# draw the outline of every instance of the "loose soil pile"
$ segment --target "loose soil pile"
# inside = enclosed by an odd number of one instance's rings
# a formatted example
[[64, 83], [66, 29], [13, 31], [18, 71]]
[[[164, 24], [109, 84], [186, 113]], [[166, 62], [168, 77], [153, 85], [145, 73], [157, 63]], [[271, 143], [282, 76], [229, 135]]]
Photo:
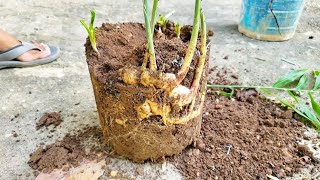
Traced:
[[35, 152], [30, 155], [30, 159], [27, 163], [34, 169], [41, 172], [50, 172], [55, 169], [59, 169], [68, 170], [69, 168], [79, 166], [83, 162], [87, 160], [96, 160], [103, 157], [104, 152], [103, 148], [102, 135], [101, 129], [96, 127], [89, 127], [85, 128], [83, 132], [79, 132], [77, 135], [73, 135], [67, 134], [62, 140], [50, 145], [43, 147], [39, 147]]
[[[250, 90], [248, 91], [237, 92], [236, 99], [232, 100], [221, 96], [217, 96], [209, 92], [206, 104], [206, 109], [203, 115], [203, 123], [200, 138], [191, 146], [184, 150], [182, 154], [170, 159], [182, 173], [186, 179], [226, 179], [266, 179], [266, 175], [271, 175], [280, 178], [299, 172], [299, 168], [303, 167], [307, 164], [317, 164], [307, 146], [297, 145], [298, 138], [303, 136], [305, 129], [304, 125], [293, 118], [293, 111], [282, 109], [270, 102], [258, 96], [256, 91]], [[96, 127], [91, 127], [79, 132], [75, 135], [68, 135], [62, 140], [55, 143], [44, 148], [40, 148], [32, 154], [28, 164], [37, 171], [50, 172], [55, 169], [59, 169], [64, 168], [64, 170], [80, 165], [84, 160], [93, 160], [103, 156], [104, 150], [101, 129]]]
[[306, 130], [303, 124], [293, 118], [293, 111], [282, 109], [270, 102], [258, 96], [254, 90], [237, 92], [237, 98], [232, 100], [222, 96], [217, 96], [213, 94], [208, 95], [206, 103], [201, 132], [200, 139], [195, 142], [193, 147], [187, 148], [181, 155], [174, 158], [174, 163], [187, 179], [266, 179], [266, 175], [271, 175], [280, 178], [290, 176], [306, 164], [315, 163], [312, 154], [306, 146], [297, 145], [298, 138], [303, 136], [303, 132]]
[[51, 125], [54, 125], [54, 127], [59, 126], [62, 121], [62, 120], [61, 116], [59, 112], [53, 112], [49, 113], [45, 113], [39, 120], [36, 124], [36, 128], [37, 130], [43, 127], [47, 127]]

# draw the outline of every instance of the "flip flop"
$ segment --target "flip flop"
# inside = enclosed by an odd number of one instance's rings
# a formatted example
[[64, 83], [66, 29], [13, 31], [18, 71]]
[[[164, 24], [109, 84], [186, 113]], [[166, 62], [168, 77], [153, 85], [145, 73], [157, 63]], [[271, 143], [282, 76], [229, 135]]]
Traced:
[[59, 47], [51, 45], [48, 45], [50, 49], [51, 53], [48, 57], [28, 62], [24, 62], [14, 59], [28, 51], [33, 50], [41, 50], [34, 45], [34, 44], [26, 42], [24, 42], [19, 45], [2, 52], [0, 50], [0, 69], [6, 68], [25, 67], [30, 67], [44, 64], [49, 63], [55, 60], [59, 57], [60, 51]]

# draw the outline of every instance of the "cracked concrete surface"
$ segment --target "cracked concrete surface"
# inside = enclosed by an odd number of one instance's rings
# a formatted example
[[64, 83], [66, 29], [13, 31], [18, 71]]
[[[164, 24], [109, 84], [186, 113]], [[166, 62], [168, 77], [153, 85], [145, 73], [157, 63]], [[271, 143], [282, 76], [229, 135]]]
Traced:
[[[112, 1], [95, 0], [91, 1], [61, 0], [20, 0], [10, 1], [0, 0], [0, 21], [1, 27], [15, 35], [22, 41], [37, 40], [59, 45], [62, 51], [61, 56], [56, 62], [46, 65], [36, 67], [19, 69], [8, 69], [0, 70], [0, 169], [0, 180], [23, 179], [34, 179], [31, 168], [27, 164], [30, 153], [34, 151], [37, 145], [43, 142], [49, 144], [63, 137], [66, 133], [75, 131], [89, 125], [98, 125], [98, 118], [90, 80], [84, 54], [84, 42], [87, 34], [79, 22], [80, 18], [88, 21], [90, 9], [95, 8], [97, 13], [96, 26], [100, 26], [102, 22], [142, 22], [143, 18], [141, 0], [129, 1], [122, 0]], [[304, 68], [319, 69], [320, 59], [320, 0], [308, 0], [296, 34], [290, 41], [282, 42], [267, 42], [252, 40], [238, 33], [237, 29], [241, 0], [235, 0], [226, 1], [220, 0], [208, 0], [203, 2], [206, 14], [208, 26], [215, 31], [211, 53], [211, 66], [225, 67], [239, 75], [239, 81], [244, 84], [257, 85], [268, 85], [280, 75], [292, 69]], [[120, 169], [125, 172], [133, 171], [137, 168], [143, 167], [146, 173], [138, 179], [182, 179], [172, 165], [138, 165], [123, 160], [113, 159], [111, 165], [115, 170]], [[159, 12], [165, 13], [174, 9], [176, 12], [172, 19], [178, 20], [183, 24], [190, 24], [192, 20], [194, 1], [189, 0], [182, 1], [161, 1]], [[35, 131], [35, 122], [41, 117], [44, 112], [61, 111], [64, 121], [54, 133]], [[18, 137], [12, 137], [12, 130], [17, 133]], [[293, 65], [280, 60], [285, 59], [295, 64]], [[228, 55], [228, 60], [222, 59]], [[311, 35], [315, 39], [308, 39]], [[70, 114], [77, 114], [76, 118]]]

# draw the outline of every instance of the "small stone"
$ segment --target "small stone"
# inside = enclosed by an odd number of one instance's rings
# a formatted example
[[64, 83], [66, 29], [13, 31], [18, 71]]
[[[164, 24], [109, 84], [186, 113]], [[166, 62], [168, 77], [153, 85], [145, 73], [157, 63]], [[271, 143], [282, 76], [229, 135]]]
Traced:
[[270, 120], [266, 120], [265, 122], [264, 120], [264, 125], [268, 126], [269, 127], [273, 127], [274, 126], [274, 122], [273, 122]]
[[213, 30], [208, 30], [208, 34], [207, 32], [208, 36], [213, 36], [214, 34]]
[[187, 153], [187, 156], [191, 157], [193, 153], [191, 152], [194, 150], [190, 149], [189, 149]]
[[215, 109], [222, 109], [224, 107], [222, 105], [218, 104], [216, 106], [215, 104]]
[[259, 160], [256, 154], [253, 154], [252, 157], [254, 160], [258, 161]]
[[282, 178], [286, 176], [284, 175], [286, 175], [284, 170], [282, 169], [278, 171], [280, 172], [277, 173], [277, 177]]
[[111, 177], [116, 177], [118, 172], [116, 171], [111, 171], [110, 174]]
[[200, 150], [198, 149], [194, 149], [192, 153], [192, 155], [197, 156], [201, 155], [200, 154]]
[[141, 176], [144, 175], [144, 169], [141, 167], [140, 167], [136, 169], [137, 174]]
[[197, 148], [202, 151], [204, 151], [206, 147], [206, 146], [203, 142], [202, 140], [197, 140], [196, 143], [196, 148]]
[[287, 110], [281, 114], [280, 117], [284, 119], [289, 119], [293, 118], [293, 111], [291, 110]]
[[268, 168], [266, 171], [267, 176], [268, 175], [272, 175], [272, 171], [273, 173], [272, 169]]
[[291, 172], [292, 170], [293, 169], [289, 167], [285, 167], [284, 170], [288, 171], [286, 172]]

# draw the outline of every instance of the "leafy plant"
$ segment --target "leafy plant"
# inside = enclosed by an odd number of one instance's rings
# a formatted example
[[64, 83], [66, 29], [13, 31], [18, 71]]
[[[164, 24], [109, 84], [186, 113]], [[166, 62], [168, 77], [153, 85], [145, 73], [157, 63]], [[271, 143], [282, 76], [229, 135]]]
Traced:
[[[319, 85], [320, 81], [319, 74], [320, 74], [318, 70], [313, 71], [315, 79], [315, 84], [312, 90], [305, 89], [310, 81], [308, 77], [309, 74], [307, 69], [303, 69], [301, 70], [294, 70], [285, 75], [281, 77], [274, 83], [272, 87], [254, 86], [229, 85], [207, 85], [208, 88], [228, 88], [232, 89], [232, 91], [236, 88], [249, 88], [260, 89], [266, 93], [270, 95], [275, 97], [281, 104], [293, 110], [298, 114], [309, 122], [316, 128], [320, 131], [320, 105], [314, 98], [313, 93], [320, 93]], [[287, 92], [289, 96], [293, 99], [295, 103], [283, 99], [277, 96], [269, 90], [278, 90]], [[311, 103], [311, 107], [307, 106], [300, 98], [295, 95], [295, 92], [303, 92], [307, 93]], [[294, 88], [285, 88], [285, 86], [291, 85], [296, 82], [298, 82]], [[220, 95], [231, 96], [228, 92]]]
[[[190, 42], [182, 65], [177, 74], [169, 73], [165, 73], [161, 71], [157, 71], [157, 65], [153, 39], [155, 31], [154, 28], [154, 20], [156, 15], [158, 0], [154, 0], [153, 3], [152, 13], [149, 12], [149, 4], [148, 0], [143, 0], [143, 8], [147, 41], [147, 47], [141, 69], [136, 69], [133, 67], [128, 68], [121, 71], [120, 75], [123, 81], [124, 82], [131, 85], [136, 85], [139, 83], [145, 86], [154, 87], [161, 89], [167, 94], [170, 100], [165, 105], [149, 100], [147, 106], [153, 110], [153, 114], [162, 116], [165, 124], [182, 124], [186, 123], [195, 116], [202, 113], [198, 110], [193, 110], [195, 99], [198, 92], [200, 81], [204, 67], [207, 53], [207, 36], [205, 18], [204, 14], [201, 8], [201, 0], [195, 0], [195, 8], [193, 28], [192, 30]], [[200, 54], [191, 88], [181, 85], [188, 72], [195, 53], [199, 33], [200, 25], [201, 23], [201, 41]], [[189, 109], [190, 113], [183, 117], [179, 118], [169, 117], [169, 113], [172, 106], [177, 106], [182, 107], [190, 103]], [[165, 16], [161, 16], [158, 22], [163, 28], [168, 24], [168, 18], [174, 13], [172, 12]], [[151, 115], [150, 113], [146, 115], [143, 111], [138, 110], [139, 118], [143, 119]]]
[[88, 33], [90, 42], [93, 49], [97, 54], [99, 58], [100, 56], [100, 54], [97, 48], [96, 37], [96, 29], [94, 27], [94, 23], [96, 14], [94, 10], [91, 10], [91, 20], [89, 26], [83, 21], [85, 20], [80, 20], [80, 22], [87, 31]]
[[181, 31], [181, 27], [179, 22], [177, 23], [176, 23], [174, 28], [176, 33], [177, 37], [180, 38]]

